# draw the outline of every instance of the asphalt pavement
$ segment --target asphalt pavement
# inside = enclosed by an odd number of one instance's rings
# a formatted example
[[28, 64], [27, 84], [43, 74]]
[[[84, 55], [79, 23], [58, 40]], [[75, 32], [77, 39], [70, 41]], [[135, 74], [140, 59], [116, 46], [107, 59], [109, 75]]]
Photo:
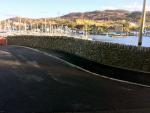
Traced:
[[134, 111], [137, 113], [142, 110], [145, 112], [150, 112], [150, 88], [122, 81], [109, 78], [106, 78], [101, 75], [96, 75], [83, 70], [78, 68], [59, 59], [54, 56], [45, 54], [36, 50], [24, 47], [16, 46], [2, 46], [0, 49], [0, 113], [16, 112], [23, 113], [37, 113], [60, 112], [89, 112], [118, 111]]

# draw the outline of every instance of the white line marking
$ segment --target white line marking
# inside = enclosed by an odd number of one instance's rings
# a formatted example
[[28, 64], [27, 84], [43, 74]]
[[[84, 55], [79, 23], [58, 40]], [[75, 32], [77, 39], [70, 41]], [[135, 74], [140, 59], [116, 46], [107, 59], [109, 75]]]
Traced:
[[40, 51], [40, 50], [29, 47], [22, 46], [12, 45], [10, 46], [14, 47], [12, 46], [17, 47], [21, 47], [29, 49], [43, 54], [45, 55], [53, 58], [67, 64], [78, 69], [83, 71], [94, 75], [100, 77], [114, 81], [115, 81], [128, 84], [135, 85], [137, 86], [150, 88], [150, 86], [149, 85], [145, 85], [137, 83], [135, 83], [127, 81], [117, 79], [104, 76], [104, 75], [97, 74], [82, 68], [69, 62], [59, 58], [50, 54], [43, 51]]

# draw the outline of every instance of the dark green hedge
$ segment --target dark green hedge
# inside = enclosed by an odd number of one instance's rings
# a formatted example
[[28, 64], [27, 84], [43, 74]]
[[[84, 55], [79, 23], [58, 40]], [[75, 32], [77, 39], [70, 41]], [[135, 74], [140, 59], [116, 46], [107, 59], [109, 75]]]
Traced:
[[89, 41], [87, 40], [77, 39], [69, 37], [59, 37], [51, 36], [53, 37], [45, 36], [15, 36], [11, 37], [8, 37], [8, 44], [13, 45], [20, 45], [27, 46], [35, 48], [49, 49], [52, 50], [59, 50], [63, 51], [80, 56], [90, 60], [95, 61], [102, 64], [114, 66], [124, 68], [133, 69], [143, 71], [150, 71], [150, 48], [143, 47], [129, 46], [125, 45], [108, 43], [102, 42]]

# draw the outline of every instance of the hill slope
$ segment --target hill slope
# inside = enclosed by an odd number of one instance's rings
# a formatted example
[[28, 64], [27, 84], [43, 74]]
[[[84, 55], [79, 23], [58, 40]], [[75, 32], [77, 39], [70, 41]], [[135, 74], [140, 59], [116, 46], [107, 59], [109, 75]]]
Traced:
[[[71, 13], [63, 16], [60, 18], [67, 19], [80, 19], [85, 18], [83, 19], [98, 20], [106, 20], [111, 21], [124, 20], [128, 20], [132, 21], [136, 22], [134, 21], [139, 21], [141, 17], [141, 12], [135, 11], [136, 12], [131, 12], [124, 10], [105, 10], [103, 11], [96, 11], [81, 13]], [[149, 20], [150, 16], [150, 12], [147, 12], [147, 17], [148, 19], [146, 20]]]

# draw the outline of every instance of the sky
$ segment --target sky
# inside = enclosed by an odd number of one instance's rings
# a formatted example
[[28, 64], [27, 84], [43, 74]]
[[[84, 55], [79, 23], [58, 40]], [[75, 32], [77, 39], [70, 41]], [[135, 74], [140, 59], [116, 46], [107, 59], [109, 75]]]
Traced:
[[[142, 6], [143, 0], [0, 0], [0, 19], [2, 19], [19, 16], [22, 17], [36, 18], [47, 17], [55, 17], [63, 15], [68, 13], [75, 12], [82, 12], [98, 10], [113, 9], [123, 9], [131, 11], [138, 10], [142, 10]], [[147, 9], [150, 10], [149, 5], [150, 7], [150, 0], [147, 0]]]

